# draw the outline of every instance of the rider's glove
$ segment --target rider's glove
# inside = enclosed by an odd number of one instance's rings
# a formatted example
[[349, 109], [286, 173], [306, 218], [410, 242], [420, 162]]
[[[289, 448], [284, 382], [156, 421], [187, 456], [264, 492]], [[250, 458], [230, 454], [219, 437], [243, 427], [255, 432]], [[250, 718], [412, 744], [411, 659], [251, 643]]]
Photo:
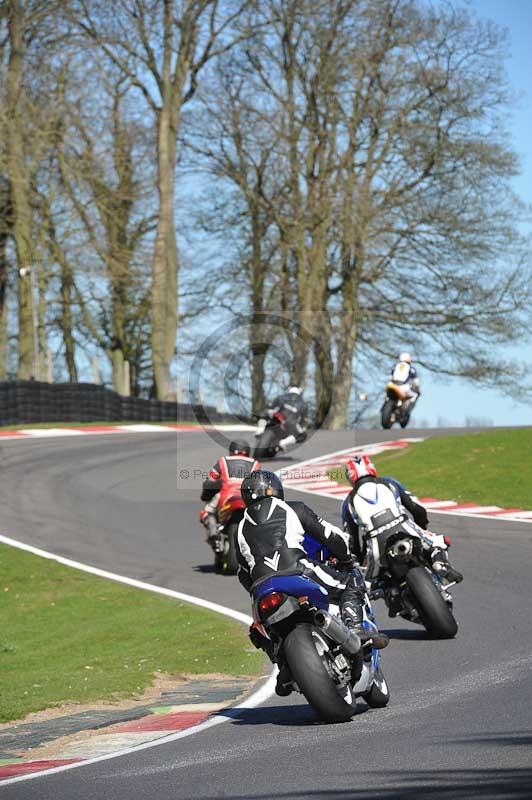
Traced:
[[333, 566], [340, 571], [345, 572], [349, 571], [350, 572], [353, 570], [357, 563], [355, 557], [350, 557], [349, 559], [339, 560], [338, 559], [337, 563]]

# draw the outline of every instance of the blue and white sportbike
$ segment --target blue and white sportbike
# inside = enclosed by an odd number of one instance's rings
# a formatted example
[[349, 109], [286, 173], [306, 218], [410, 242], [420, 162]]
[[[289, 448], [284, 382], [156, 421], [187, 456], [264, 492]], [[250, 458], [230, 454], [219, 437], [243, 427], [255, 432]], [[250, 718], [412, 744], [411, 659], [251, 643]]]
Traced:
[[[385, 707], [389, 700], [389, 690], [382, 670], [379, 650], [371, 647], [371, 639], [363, 648], [356, 633], [345, 626], [338, 615], [338, 607], [330, 605], [327, 591], [313, 580], [299, 573], [270, 576], [258, 581], [252, 589], [254, 625], [260, 633], [270, 639], [273, 660], [278, 664], [286, 694], [293, 690], [301, 692], [325, 722], [345, 722], [355, 714], [357, 697], [362, 697], [371, 708]], [[366, 597], [363, 626], [369, 631], [377, 631], [371, 606]], [[313, 558], [320, 545], [307, 536], [304, 547]]]
[[444, 583], [431, 561], [432, 548], [447, 549], [449, 538], [419, 528], [397, 504], [389, 487], [378, 485], [378, 493], [374, 484], [366, 484], [354, 499], [356, 517], [348, 501], [344, 501], [342, 514], [345, 521], [348, 514], [356, 520], [366, 553], [365, 562], [365, 583], [371, 587], [370, 596], [373, 600], [380, 598], [384, 599], [390, 617], [400, 616], [405, 619], [424, 626], [430, 636], [443, 639], [452, 638], [457, 634], [458, 627], [453, 611], [453, 600], [449, 590], [455, 583]]

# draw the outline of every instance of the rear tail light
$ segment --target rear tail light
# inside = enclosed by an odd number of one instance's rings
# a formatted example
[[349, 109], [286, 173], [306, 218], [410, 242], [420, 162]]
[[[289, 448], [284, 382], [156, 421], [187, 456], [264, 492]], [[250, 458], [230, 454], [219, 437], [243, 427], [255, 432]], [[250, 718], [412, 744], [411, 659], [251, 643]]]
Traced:
[[446, 535], [444, 535], [444, 541], [447, 546], [450, 547], [452, 543], [452, 540], [450, 536]]
[[273, 592], [267, 595], [266, 595], [259, 600], [258, 607], [261, 612], [269, 612], [273, 611], [278, 608], [281, 604], [283, 600], [283, 595], [277, 592]]

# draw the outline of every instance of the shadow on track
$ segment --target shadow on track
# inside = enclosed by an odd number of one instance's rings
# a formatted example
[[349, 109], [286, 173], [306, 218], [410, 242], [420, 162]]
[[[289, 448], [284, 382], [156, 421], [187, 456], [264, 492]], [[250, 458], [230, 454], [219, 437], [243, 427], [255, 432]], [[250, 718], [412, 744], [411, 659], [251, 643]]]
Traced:
[[382, 633], [385, 633], [390, 639], [403, 640], [411, 640], [424, 641], [430, 638], [424, 629], [410, 629], [402, 628], [390, 629], [382, 628]]
[[[243, 708], [228, 708], [216, 713], [220, 716], [225, 716], [231, 719], [234, 724], [241, 725], [276, 725], [292, 727], [307, 727], [313, 725], [326, 725], [330, 728], [332, 724], [323, 722], [309, 705], [304, 704], [268, 706], [249, 709]], [[354, 717], [355, 718], [369, 710], [362, 702]], [[338, 723], [344, 725], [347, 723]]]
[[[412, 800], [413, 796], [421, 800], [462, 800], [472, 798], [483, 800], [530, 800], [532, 783], [532, 768], [480, 769], [425, 771], [395, 771], [374, 773], [374, 785], [373, 789], [357, 788], [322, 790], [310, 790], [283, 792], [264, 794], [253, 793], [246, 796], [228, 793], [223, 795], [226, 800], [270, 800], [273, 795], [278, 800]], [[214, 800], [221, 795], [195, 795], [195, 800]], [[372, 774], [365, 772], [365, 778]]]
[[[481, 736], [471, 735], [445, 740], [449, 743], [453, 743], [467, 745], [469, 744], [474, 745], [479, 744], [499, 746], [532, 746], [532, 734], [530, 730], [525, 731], [512, 731], [493, 733], [487, 733]], [[532, 782], [530, 788], [530, 797], [532, 797]]]

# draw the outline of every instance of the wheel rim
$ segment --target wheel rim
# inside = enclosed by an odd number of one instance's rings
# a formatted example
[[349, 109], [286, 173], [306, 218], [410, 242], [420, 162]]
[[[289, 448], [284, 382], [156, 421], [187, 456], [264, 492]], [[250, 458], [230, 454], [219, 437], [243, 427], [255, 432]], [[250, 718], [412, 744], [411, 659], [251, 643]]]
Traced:
[[[334, 680], [329, 662], [330, 654], [331, 651], [328, 643], [317, 631], [313, 631], [312, 636], [314, 645], [326, 668], [330, 676]], [[336, 689], [339, 695], [347, 705], [352, 706], [355, 700], [350, 683], [348, 683], [344, 686], [340, 686], [334, 681]]]

